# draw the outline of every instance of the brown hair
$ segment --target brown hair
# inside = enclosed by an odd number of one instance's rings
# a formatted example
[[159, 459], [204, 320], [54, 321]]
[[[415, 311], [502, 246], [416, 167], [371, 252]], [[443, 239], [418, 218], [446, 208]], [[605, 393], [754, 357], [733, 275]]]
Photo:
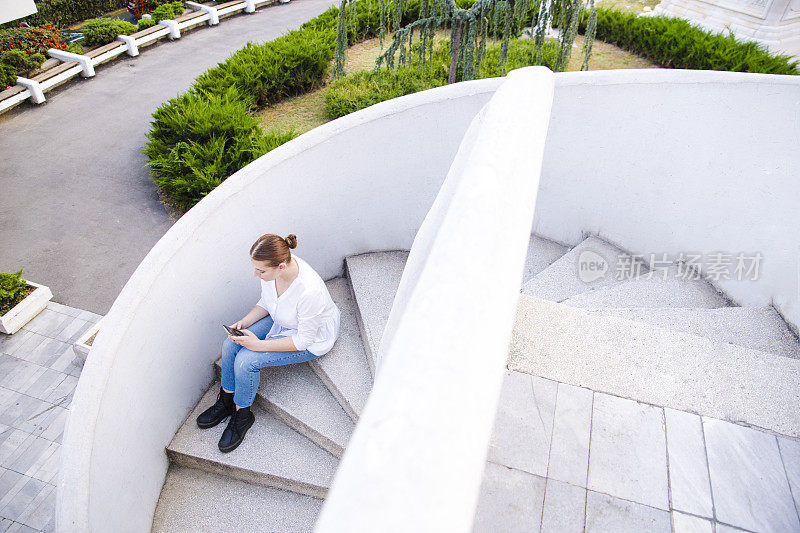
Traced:
[[272, 268], [283, 262], [289, 263], [291, 259], [290, 249], [296, 248], [297, 244], [297, 235], [291, 234], [284, 238], [274, 234], [265, 234], [258, 238], [251, 247], [250, 252], [250, 257], [255, 260], [267, 262]]

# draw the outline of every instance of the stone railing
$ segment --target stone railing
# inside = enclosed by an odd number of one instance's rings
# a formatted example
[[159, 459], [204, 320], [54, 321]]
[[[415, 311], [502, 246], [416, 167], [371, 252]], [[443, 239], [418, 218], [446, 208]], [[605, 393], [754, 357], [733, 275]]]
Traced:
[[172, 40], [180, 38], [182, 33], [205, 24], [212, 26], [218, 24], [221, 18], [241, 12], [252, 13], [259, 7], [275, 3], [277, 0], [235, 0], [211, 7], [193, 2], [185, 2], [192, 11], [184, 14], [173, 20], [163, 20], [151, 27], [130, 35], [119, 35], [116, 41], [88, 51], [84, 54], [76, 54], [55, 49], [49, 49], [48, 54], [52, 59], [47, 62], [45, 69], [30, 79], [18, 77], [17, 84], [0, 92], [0, 114], [27, 100], [38, 105], [46, 101], [45, 93], [78, 76], [91, 77], [95, 75], [94, 67], [112, 60], [123, 54], [134, 57], [139, 55], [139, 49], [151, 45], [166, 37]]
[[512, 71], [467, 131], [441, 190], [415, 238], [384, 335], [378, 369], [370, 397], [345, 452], [314, 531], [467, 531], [471, 528], [508, 351], [528, 244], [553, 96], [553, 73], [542, 66]]

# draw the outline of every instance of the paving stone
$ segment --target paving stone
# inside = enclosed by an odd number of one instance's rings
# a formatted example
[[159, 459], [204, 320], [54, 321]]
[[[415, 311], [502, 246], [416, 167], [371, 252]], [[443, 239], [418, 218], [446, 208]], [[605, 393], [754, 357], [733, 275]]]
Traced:
[[671, 533], [670, 514], [666, 511], [599, 493], [589, 490], [587, 496], [586, 519], [586, 532], [611, 533], [628, 533], [638, 531], [652, 533]]
[[673, 529], [675, 533], [714, 533], [714, 528], [712, 522], [703, 518], [674, 511], [672, 513]]
[[29, 386], [19, 391], [27, 395], [45, 401], [58, 387], [68, 375], [48, 368], [41, 367], [42, 371], [37, 379]]
[[44, 309], [22, 328], [48, 337], [53, 338], [72, 321], [73, 317], [48, 309]]
[[800, 442], [795, 441], [784, 438], [778, 438], [778, 442], [780, 451], [789, 482], [796, 508], [800, 514]]
[[666, 447], [663, 413], [661, 409], [633, 401], [595, 392], [594, 399], [588, 482], [589, 489], [665, 510], [669, 509], [667, 480]]
[[74, 318], [57, 334], [55, 339], [70, 344], [74, 344], [81, 335], [95, 323], [78, 318]]
[[59, 303], [53, 302], [52, 300], [47, 302], [47, 309], [72, 317], [77, 317], [81, 314], [82, 310], [64, 305]]
[[738, 527], [755, 531], [787, 531], [800, 529], [800, 524], [781, 457], [776, 437], [759, 431], [715, 419], [703, 417], [703, 421], [713, 495], [717, 520]]
[[69, 416], [69, 409], [59, 406], [54, 406], [49, 412], [48, 416], [41, 422], [40, 429], [33, 433], [53, 442], [60, 442], [65, 428], [66, 422]]
[[18, 449], [18, 453], [13, 454], [2, 466], [14, 471], [25, 474], [39, 462], [41, 457], [47, 453], [52, 443], [40, 437], [30, 436]]
[[59, 468], [60, 444], [54, 442], [50, 442], [48, 447], [31, 466], [24, 474], [47, 483], [54, 483]]
[[45, 367], [49, 367], [56, 361], [66, 348], [71, 349], [71, 345], [48, 337], [35, 348], [23, 354], [19, 352], [18, 356], [23, 359], [40, 365]]
[[665, 408], [670, 485], [673, 509], [713, 519], [713, 508], [704, 441], [702, 431], [702, 422], [699, 416], [671, 409]]
[[0, 466], [7, 468], [10, 463], [21, 453], [20, 448], [27, 440], [35, 438], [28, 433], [18, 429], [9, 428], [0, 434]]
[[48, 365], [51, 369], [69, 374], [74, 375], [73, 369], [75, 368], [74, 361], [77, 358], [71, 345], [62, 342], [62, 345], [54, 355], [49, 365]]
[[23, 524], [17, 523], [19, 522], [14, 522], [12, 526], [7, 530], [7, 533], [39, 533], [38, 531]]
[[23, 329], [12, 335], [0, 334], [0, 352], [9, 355], [14, 355], [17, 351], [37, 342], [41, 342], [45, 337]]
[[24, 478], [23, 474], [1, 467], [0, 468], [0, 500], [1, 502], [16, 485]]
[[23, 360], [13, 358], [14, 362], [10, 366], [10, 370], [5, 376], [0, 379], [0, 386], [18, 392], [22, 393], [28, 388], [45, 372], [46, 368], [36, 364]]
[[50, 485], [46, 485], [33, 501], [26, 508], [18, 518], [17, 521], [40, 532], [52, 519], [55, 511], [55, 504], [56, 490], [55, 486]]
[[173, 466], [169, 470], [155, 512], [152, 533], [247, 531], [254, 530], [287, 533], [306, 533], [311, 531], [322, 506], [322, 500], [272, 488], [249, 484], [238, 480], [197, 470]]
[[11, 520], [6, 518], [0, 517], [0, 533], [4, 533], [7, 532], [8, 528], [15, 523]]
[[593, 397], [592, 391], [587, 389], [559, 383], [555, 413], [552, 442], [549, 457], [548, 478], [560, 480], [577, 486], [586, 487], [588, 471], [590, 433]]
[[549, 454], [557, 387], [557, 383], [527, 374], [511, 371], [506, 371], [497, 408], [492, 435], [489, 442], [488, 459], [493, 462], [518, 469], [544, 477], [547, 475], [548, 454]]
[[31, 502], [38, 496], [41, 491], [50, 486], [41, 481], [23, 476], [22, 480], [24, 483], [18, 492], [3, 505], [0, 505], [0, 515], [10, 519], [16, 521]]
[[565, 533], [575, 532], [579, 533], [584, 531], [585, 519], [586, 491], [585, 487], [580, 487], [552, 479], [547, 480], [542, 519], [542, 532]]
[[487, 461], [484, 472], [472, 529], [476, 533], [492, 533], [500, 531], [506, 533], [539, 531], [544, 495], [545, 479], [526, 472]]
[[69, 375], [65, 375], [65, 378], [44, 400], [50, 403], [60, 405], [63, 407], [68, 408], [78, 382], [78, 377]]

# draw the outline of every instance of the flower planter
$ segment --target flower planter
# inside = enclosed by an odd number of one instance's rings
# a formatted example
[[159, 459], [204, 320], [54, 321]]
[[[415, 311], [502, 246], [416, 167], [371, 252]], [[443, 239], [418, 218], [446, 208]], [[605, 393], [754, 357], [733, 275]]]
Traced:
[[5, 314], [0, 317], [0, 332], [8, 334], [13, 334], [31, 320], [46, 307], [47, 303], [52, 297], [52, 292], [48, 287], [31, 282], [26, 280], [27, 285], [34, 287], [36, 289]]
[[77, 357], [85, 362], [95, 337], [101, 326], [102, 320], [101, 319], [81, 335], [73, 345], [73, 349]]

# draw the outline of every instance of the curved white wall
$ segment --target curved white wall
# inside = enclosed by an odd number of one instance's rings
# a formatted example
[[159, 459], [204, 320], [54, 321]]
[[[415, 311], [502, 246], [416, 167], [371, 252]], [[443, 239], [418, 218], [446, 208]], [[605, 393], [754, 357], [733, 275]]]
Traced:
[[[188, 213], [159, 241], [128, 282], [106, 318], [79, 382], [63, 443], [56, 522], [63, 531], [148, 531], [167, 465], [164, 448], [212, 378], [212, 361], [218, 357], [220, 323], [238, 316], [259, 297], [246, 254], [252, 241], [262, 232], [296, 233], [301, 241], [297, 253], [314, 264], [325, 278], [340, 275], [345, 255], [384, 249], [408, 249], [448, 170], [467, 126], [503, 80], [484, 80], [445, 87], [387, 102], [325, 125], [269, 153], [233, 176]], [[559, 240], [576, 244], [582, 230], [596, 232], [637, 253], [695, 251], [761, 252], [765, 256], [759, 281], [718, 283], [742, 304], [763, 305], [772, 299], [794, 324], [800, 323], [797, 280], [800, 249], [800, 161], [796, 143], [800, 136], [800, 78], [732, 73], [645, 70], [558, 74], [533, 230]], [[167, 325], [171, 335], [157, 334]]]
[[651, 69], [558, 74], [533, 231], [575, 245], [580, 239], [582, 230], [597, 233], [638, 254], [713, 253], [762, 253], [761, 271], [757, 281], [718, 280], [717, 285], [742, 305], [769, 305], [771, 300], [795, 327], [800, 323], [799, 291], [800, 223], [800, 77], [740, 73]]
[[264, 232], [299, 235], [297, 254], [312, 263], [325, 279], [343, 274], [343, 257], [373, 250], [408, 249], [445, 176], [467, 126], [503, 80], [484, 80], [440, 88], [387, 102], [334, 121], [276, 149], [235, 174], [177, 222], [154, 247], [130, 279], [109, 312], [89, 356], [75, 394], [63, 443], [56, 520], [60, 531], [148, 531], [168, 464], [164, 449], [212, 379], [212, 366], [223, 338], [220, 325], [240, 316], [258, 300], [259, 285], [252, 275], [247, 253], [252, 242]]

